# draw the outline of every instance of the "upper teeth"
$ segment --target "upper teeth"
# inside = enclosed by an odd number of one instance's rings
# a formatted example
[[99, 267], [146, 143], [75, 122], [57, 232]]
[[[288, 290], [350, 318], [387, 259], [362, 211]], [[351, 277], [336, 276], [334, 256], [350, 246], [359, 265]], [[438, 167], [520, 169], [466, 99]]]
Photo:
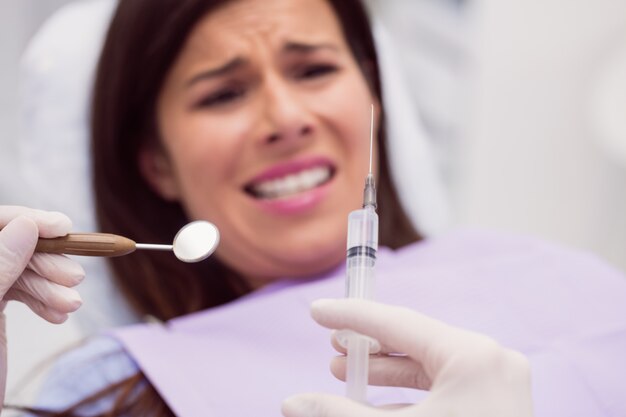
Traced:
[[313, 188], [326, 181], [331, 176], [331, 171], [329, 167], [317, 167], [301, 171], [295, 174], [291, 174], [284, 177], [258, 183], [252, 186], [253, 191], [261, 197], [268, 198], [277, 198], [292, 195]]

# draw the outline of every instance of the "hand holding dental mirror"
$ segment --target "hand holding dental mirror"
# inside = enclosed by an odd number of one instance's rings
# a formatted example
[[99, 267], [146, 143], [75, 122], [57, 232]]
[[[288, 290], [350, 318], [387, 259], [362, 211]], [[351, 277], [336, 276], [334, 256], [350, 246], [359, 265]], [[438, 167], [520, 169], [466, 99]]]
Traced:
[[36, 252], [57, 253], [85, 256], [96, 256], [111, 257], [127, 255], [138, 249], [149, 250], [172, 251], [179, 260], [189, 263], [198, 262], [207, 258], [215, 251], [219, 242], [219, 232], [215, 225], [206, 221], [196, 221], [183, 226], [176, 235], [172, 245], [150, 244], [137, 243], [130, 239], [118, 235], [102, 233], [76, 233], [57, 238], [49, 239], [40, 238], [36, 247]]

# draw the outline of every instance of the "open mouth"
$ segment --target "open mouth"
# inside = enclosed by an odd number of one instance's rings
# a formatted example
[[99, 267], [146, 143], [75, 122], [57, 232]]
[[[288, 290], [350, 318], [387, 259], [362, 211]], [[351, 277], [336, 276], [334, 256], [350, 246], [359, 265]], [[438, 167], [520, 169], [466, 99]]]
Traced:
[[335, 168], [330, 165], [318, 165], [312, 167], [290, 172], [280, 176], [273, 176], [270, 178], [255, 180], [248, 184], [244, 188], [247, 193], [256, 199], [282, 199], [291, 197], [317, 188], [329, 182], [335, 174]]

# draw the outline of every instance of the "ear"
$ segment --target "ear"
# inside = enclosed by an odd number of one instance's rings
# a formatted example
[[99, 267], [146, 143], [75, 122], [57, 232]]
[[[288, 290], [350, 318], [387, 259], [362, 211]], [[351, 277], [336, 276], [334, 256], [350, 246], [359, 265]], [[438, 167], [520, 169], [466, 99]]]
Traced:
[[171, 162], [168, 156], [162, 148], [154, 146], [145, 146], [139, 151], [138, 158], [138, 162], [140, 173], [154, 191], [167, 201], [176, 201], [180, 199], [180, 188]]

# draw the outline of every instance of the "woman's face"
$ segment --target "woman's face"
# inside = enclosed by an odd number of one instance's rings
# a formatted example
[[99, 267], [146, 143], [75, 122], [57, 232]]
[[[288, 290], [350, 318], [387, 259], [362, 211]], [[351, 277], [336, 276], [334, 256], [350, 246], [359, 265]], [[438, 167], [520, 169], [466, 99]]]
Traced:
[[190, 218], [209, 220], [217, 225], [221, 233], [221, 243], [216, 253], [220, 260], [239, 272], [256, 288], [279, 277], [312, 275], [336, 266], [344, 259], [348, 212], [361, 206], [364, 179], [369, 165], [369, 128], [370, 104], [375, 101], [343, 35], [340, 24], [331, 6], [324, 0], [237, 0], [229, 3], [204, 17], [192, 32], [165, 80], [157, 104], [158, 125], [163, 149], [143, 149], [140, 158], [142, 172], [163, 197], [181, 202]]

